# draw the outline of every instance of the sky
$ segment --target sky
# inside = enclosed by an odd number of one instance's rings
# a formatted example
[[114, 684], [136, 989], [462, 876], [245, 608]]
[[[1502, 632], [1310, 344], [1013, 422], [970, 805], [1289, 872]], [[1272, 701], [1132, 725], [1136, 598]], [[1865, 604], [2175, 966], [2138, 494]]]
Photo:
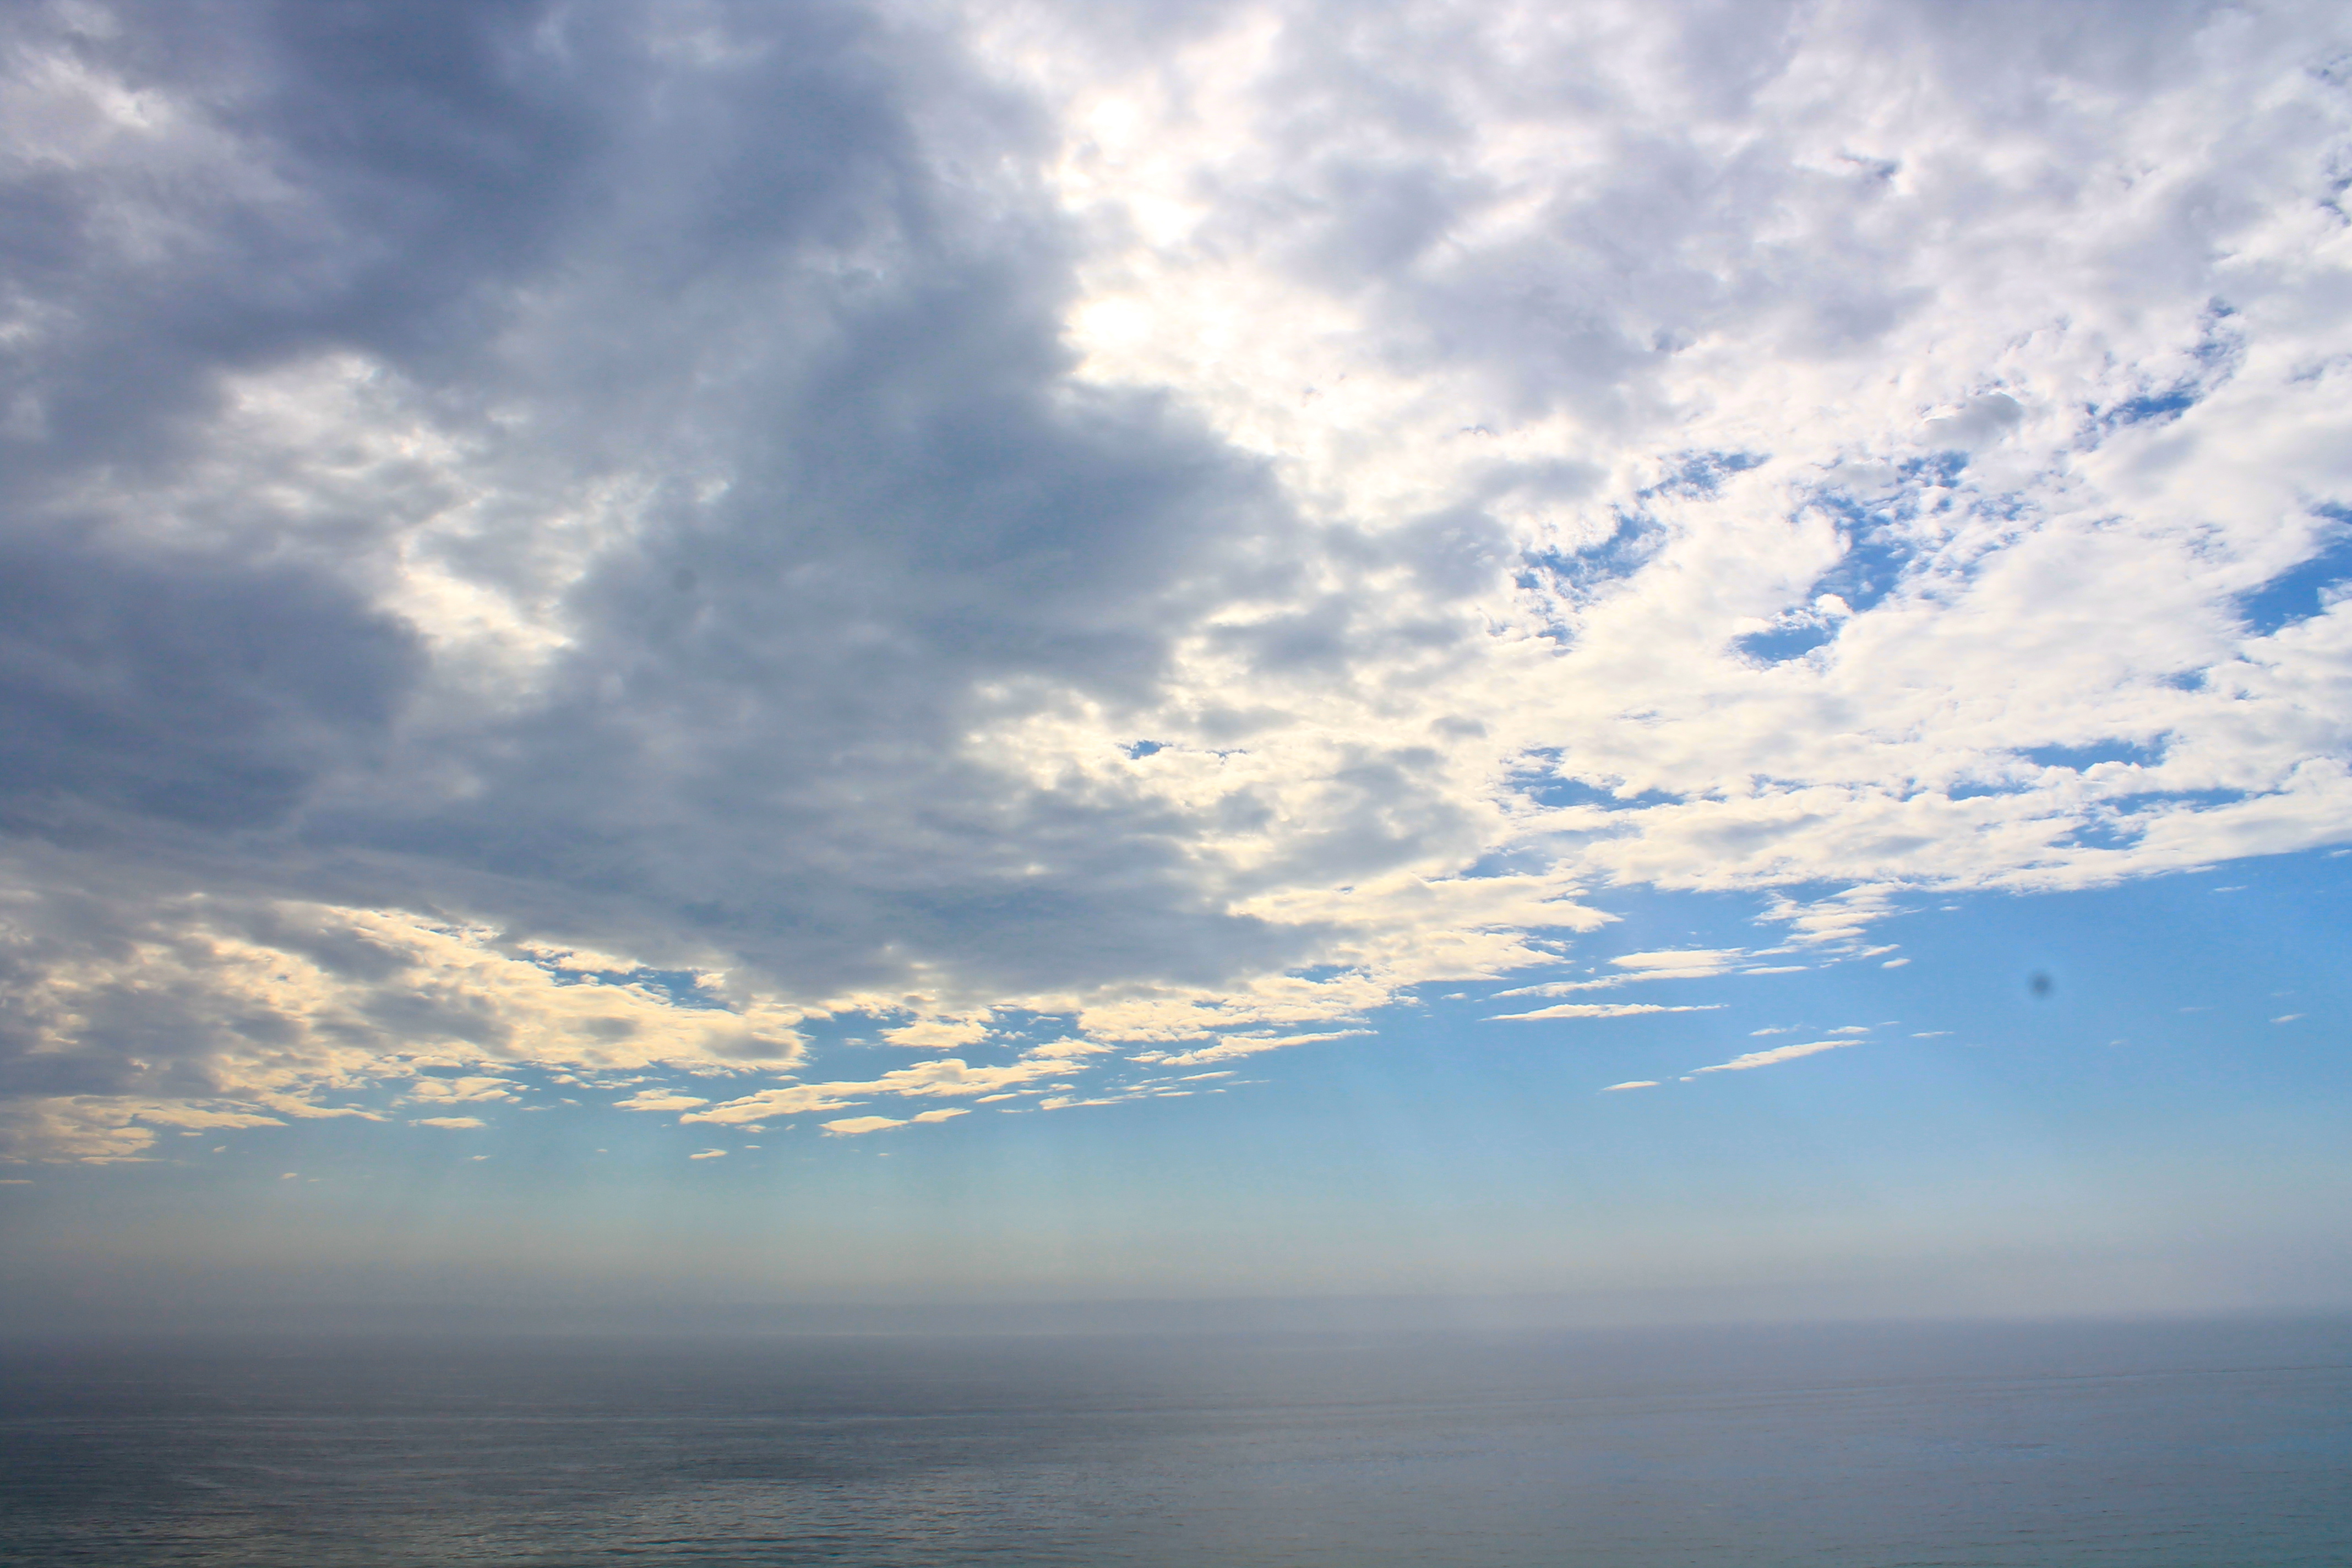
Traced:
[[823, 1305], [1381, 1299], [1526, 1302], [1590, 1321], [2352, 1308], [2352, 18], [2336, 5], [1872, 0], [1516, 4], [609, 3], [42, 0], [0, 26], [0, 1327], [478, 1310], [542, 1321]]

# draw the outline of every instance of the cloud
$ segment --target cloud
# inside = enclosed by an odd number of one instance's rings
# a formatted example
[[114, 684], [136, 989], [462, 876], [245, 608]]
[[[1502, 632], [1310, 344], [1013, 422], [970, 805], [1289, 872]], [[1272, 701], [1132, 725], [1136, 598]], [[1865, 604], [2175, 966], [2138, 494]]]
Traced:
[[1133, 1061], [1165, 1066], [1198, 1066], [1239, 1058], [1297, 1046], [1360, 1037], [1370, 1034], [1369, 1030], [1352, 1029], [1284, 1036], [1244, 1036], [1226, 1037], [1216, 1044], [1184, 1052], [1170, 1053], [1154, 1051], [1139, 1053], [1129, 1058]]
[[[786, 1085], [767, 1089], [683, 1115], [679, 1121], [730, 1124], [763, 1121], [772, 1118], [845, 1108], [866, 1099], [883, 1097], [946, 1098], [979, 1097], [1085, 1070], [1087, 1062], [1041, 1051], [1038, 1056], [995, 1067], [974, 1067], [961, 1058], [945, 1058], [894, 1069], [873, 1079]], [[916, 1120], [943, 1120], [936, 1116]]]
[[1660, 1087], [1658, 1080], [1631, 1080], [1604, 1087], [1603, 1092], [1616, 1092]]
[[482, 1119], [472, 1116], [444, 1116], [416, 1119], [412, 1121], [411, 1125], [426, 1126], [448, 1130], [464, 1130], [478, 1129], [488, 1125]]
[[977, 1095], [1031, 1081], [1065, 1077], [1076, 1070], [1070, 1062], [1060, 1058], [1049, 1057], [995, 1067], [971, 1067], [960, 1058], [948, 1058], [887, 1072], [871, 1085], [873, 1092], [923, 1097], [958, 1097]]
[[842, 1119], [822, 1123], [824, 1131], [829, 1134], [839, 1136], [853, 1136], [908, 1125], [908, 1121], [875, 1115]]
[[1706, 979], [1727, 975], [1797, 973], [1810, 965], [1759, 965], [1748, 961], [1759, 955], [1737, 949], [1666, 951], [1623, 955], [1609, 960], [1610, 964], [1624, 972], [1587, 980], [1546, 983], [1498, 992], [1497, 996], [1538, 995], [1546, 996], [1565, 995], [1651, 981]]
[[722, 1149], [711, 1148], [698, 1152], [688, 1156], [690, 1161], [698, 1161], [727, 1157], [729, 1152]]
[[143, 1106], [113, 1097], [24, 1096], [0, 1106], [0, 1158], [10, 1161], [49, 1160], [98, 1163], [133, 1162], [146, 1158], [144, 1152], [154, 1142], [154, 1131], [136, 1122]]
[[1854, 1038], [1841, 1038], [1801, 1044], [1794, 1044], [1741, 1055], [1729, 1061], [1692, 1069], [1694, 1075], [1721, 1072], [1750, 1070], [1864, 1043]]
[[229, 1129], [285, 1125], [281, 1119], [245, 1110], [220, 1110], [194, 1104], [171, 1103], [137, 1108], [133, 1113], [141, 1121], [193, 1131], [213, 1129]]
[[1666, 1005], [1653, 1004], [1566, 1004], [1525, 1013], [1495, 1016], [1487, 1021], [1528, 1021], [1568, 1018], [1607, 1018], [1664, 1013], [1683, 1013], [1715, 1009], [1722, 1005]]
[[[138, 1137], [131, 1121], [201, 1116], [309, 1119], [375, 1116], [366, 1108], [324, 1100], [376, 1084], [404, 1083], [406, 1099], [424, 1106], [512, 1100], [514, 1079], [460, 1070], [465, 1065], [527, 1061], [592, 1068], [793, 1062], [803, 1048], [794, 1025], [804, 1014], [762, 996], [678, 998], [630, 968], [592, 976], [564, 970], [545, 954], [503, 946], [490, 931], [402, 914], [282, 900], [184, 897], [137, 909], [68, 889], [19, 896], [9, 916], [22, 934], [6, 954], [15, 1009], [14, 1032], [0, 1039], [0, 1086], [19, 1094], [53, 1087], [37, 1123], [62, 1157], [85, 1158]], [[61, 1119], [89, 1119], [91, 1141], [65, 1134]]]
[[688, 1110], [709, 1104], [708, 1099], [675, 1093], [660, 1089], [647, 1089], [613, 1103], [620, 1109], [634, 1111], [662, 1112], [675, 1110]]
[[[15, 7], [0, 21], [12, 142], [0, 373], [1, 1092], [26, 1157], [138, 1158], [142, 1106], [316, 1115], [375, 1087], [549, 1068], [801, 1077], [827, 1018], [929, 1056], [911, 1075], [771, 1085], [780, 1114], [1059, 1080], [1045, 1057], [994, 1061], [992, 1026], [1018, 1016], [1196, 1064], [1340, 1037], [1414, 988], [1554, 972], [1625, 889], [1742, 890], [1810, 962], [1852, 957], [1915, 890], [2074, 888], [2342, 841], [2352, 815], [2352, 596], [2345, 592], [2352, 326], [2333, 183], [2352, 140], [2340, 7], [2020, 9], [1989, 30], [1936, 6], [1234, 5], [1108, 28], [1079, 9], [707, 8], [658, 6], [222, 5]], [[1536, 994], [1793, 968], [1714, 950], [1632, 954]]]
[[918, 1049], [945, 1049], [978, 1044], [988, 1037], [989, 1029], [985, 1017], [966, 1019], [945, 1019], [927, 1018], [885, 1030], [882, 1037], [888, 1044]]
[[485, 1077], [463, 1077], [455, 1079], [426, 1078], [418, 1079], [408, 1090], [408, 1099], [416, 1102], [506, 1101], [514, 1100], [511, 1080]]
[[1113, 1047], [1095, 1042], [1073, 1038], [1065, 1038], [1038, 1045], [1024, 1054], [1027, 1058], [1034, 1060], [1068, 1060], [1111, 1052]]
[[744, 1123], [761, 1122], [770, 1119], [845, 1108], [855, 1102], [853, 1096], [872, 1091], [866, 1083], [793, 1085], [760, 1090], [752, 1094], [681, 1116], [680, 1122]]
[[1635, 953], [1618, 956], [1608, 961], [1614, 966], [1636, 972], [1642, 977], [1695, 977], [1723, 973], [1747, 955], [1737, 950], [1685, 950]]

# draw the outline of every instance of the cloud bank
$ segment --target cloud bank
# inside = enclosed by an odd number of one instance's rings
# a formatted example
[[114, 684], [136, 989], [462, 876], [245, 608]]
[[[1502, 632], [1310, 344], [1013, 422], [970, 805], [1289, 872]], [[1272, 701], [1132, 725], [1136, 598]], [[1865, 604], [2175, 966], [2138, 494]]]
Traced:
[[[1061, 1084], [1333, 1038], [1411, 986], [1535, 971], [1607, 920], [1611, 887], [1753, 889], [1792, 949], [1846, 952], [1906, 888], [2065, 888], [2343, 840], [2352, 830], [2352, 310], [2341, 172], [2352, 163], [2352, 31], [2319, 5], [1852, 5], [1013, 6], [81, 4], [13, 8], [0, 200], [0, 1093], [19, 1156], [135, 1159], [173, 1119], [352, 1115], [356, 1089], [473, 1065], [654, 1072], [636, 1107], [719, 1123], [986, 1091], [1069, 1101]], [[922, 1062], [808, 1077], [812, 1025], [860, 1026]], [[1619, 980], [1737, 972], [1710, 953]], [[1044, 1037], [1122, 1047], [1045, 1055]]]

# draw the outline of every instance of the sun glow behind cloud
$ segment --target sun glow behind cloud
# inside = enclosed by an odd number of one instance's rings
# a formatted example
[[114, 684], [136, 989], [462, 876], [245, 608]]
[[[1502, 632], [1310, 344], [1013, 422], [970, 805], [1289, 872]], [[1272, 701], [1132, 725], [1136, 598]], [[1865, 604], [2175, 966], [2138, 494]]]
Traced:
[[[626, 6], [428, 25], [484, 69], [438, 139], [388, 115], [340, 141], [327, 103], [371, 80], [386, 39], [232, 5], [205, 64], [160, 66], [124, 41], [188, 25], [142, 8], [26, 8], [14, 18], [17, 176], [76, 192], [62, 263], [10, 298], [8, 665], [12, 1152], [29, 1159], [142, 1158], [160, 1129], [388, 1114], [455, 1135], [497, 1103], [502, 1067], [636, 1077], [623, 1108], [721, 1128], [808, 1113], [843, 1138], [993, 1111], [1178, 1095], [1168, 1071], [1359, 1039], [1423, 986], [1490, 981], [1550, 1002], [1496, 1016], [1591, 1025], [1709, 1007], [1618, 989], [1886, 958], [1869, 929], [1919, 889], [2077, 888], [2342, 840], [2352, 823], [2348, 238], [2334, 174], [2352, 149], [2340, 17], [2298, 5], [1978, 25], [1938, 7], [1256, 6], [1118, 23], [1048, 5], [862, 14]], [[1769, 906], [1756, 945], [1579, 960], [1622, 888], [1748, 890]], [[1849, 1044], [1822, 1039], [1695, 1069], [1740, 1071]], [[851, 1029], [898, 1055], [816, 1057]]]

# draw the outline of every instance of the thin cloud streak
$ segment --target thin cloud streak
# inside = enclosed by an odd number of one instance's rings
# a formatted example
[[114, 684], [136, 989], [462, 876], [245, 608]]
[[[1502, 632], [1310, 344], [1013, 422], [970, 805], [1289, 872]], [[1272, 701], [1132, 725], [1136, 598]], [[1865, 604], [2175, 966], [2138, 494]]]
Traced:
[[1744, 1054], [1728, 1061], [1692, 1069], [1692, 1076], [1757, 1069], [1865, 1043], [1858, 1038], [1839, 1038], [1786, 1046]]
[[1565, 1004], [1529, 1012], [1492, 1016], [1487, 1021], [1532, 1021], [1571, 1018], [1611, 1018], [1658, 1014], [1684, 1013], [1714, 1010], [1722, 1004], [1669, 1005], [1652, 1004]]

